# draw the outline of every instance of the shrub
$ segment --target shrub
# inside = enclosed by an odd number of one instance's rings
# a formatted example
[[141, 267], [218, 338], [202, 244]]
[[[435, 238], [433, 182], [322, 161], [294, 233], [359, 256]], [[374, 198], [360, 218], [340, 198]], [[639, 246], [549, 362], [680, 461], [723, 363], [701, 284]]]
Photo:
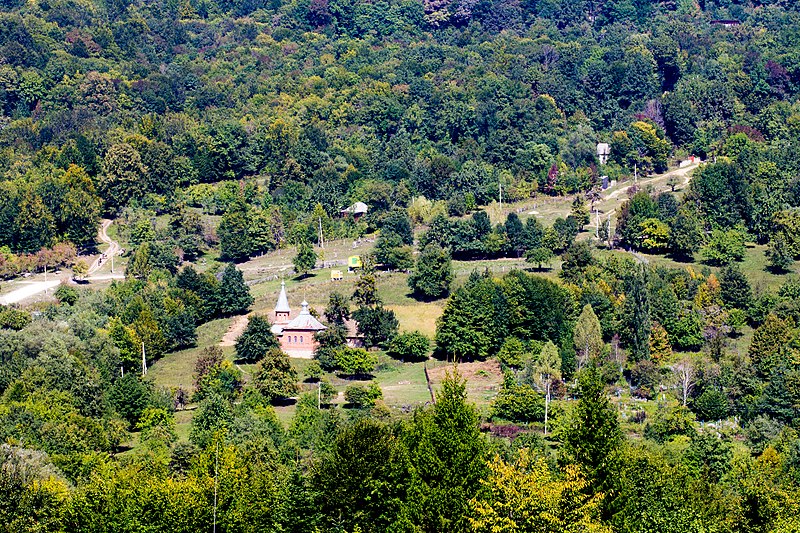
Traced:
[[77, 301], [79, 296], [77, 291], [72, 287], [63, 284], [59, 286], [54, 295], [59, 302], [70, 306], [74, 305]]
[[692, 436], [695, 434], [694, 421], [694, 415], [685, 407], [680, 406], [673, 408], [667, 408], [659, 409], [656, 414], [651, 423], [648, 423], [644, 431], [644, 436], [657, 442], [663, 443], [678, 435]]
[[336, 359], [337, 365], [341, 372], [347, 375], [361, 375], [368, 374], [373, 371], [377, 362], [377, 356], [361, 348], [356, 348], [344, 347], [336, 352]]
[[361, 385], [352, 385], [347, 387], [344, 394], [345, 400], [354, 407], [370, 407], [375, 405], [376, 400], [383, 398], [382, 389], [376, 384], [373, 383], [367, 386]]
[[17, 331], [23, 329], [33, 320], [30, 314], [24, 311], [12, 308], [6, 308], [1, 310], [0, 311], [0, 328], [12, 329]]
[[387, 352], [391, 357], [405, 361], [419, 361], [427, 359], [430, 349], [430, 341], [426, 336], [418, 331], [399, 334], [391, 342]]
[[491, 414], [493, 418], [523, 423], [541, 420], [544, 420], [544, 398], [531, 387], [527, 385], [512, 385], [514, 386], [504, 388], [492, 403], [491, 410]]

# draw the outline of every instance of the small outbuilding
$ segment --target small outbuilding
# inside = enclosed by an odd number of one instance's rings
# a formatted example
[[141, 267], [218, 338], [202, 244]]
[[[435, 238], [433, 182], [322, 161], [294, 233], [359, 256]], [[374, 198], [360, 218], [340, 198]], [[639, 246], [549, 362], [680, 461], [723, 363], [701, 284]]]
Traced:
[[342, 217], [351, 216], [356, 220], [360, 218], [368, 212], [368, 205], [362, 202], [357, 202], [340, 211]]

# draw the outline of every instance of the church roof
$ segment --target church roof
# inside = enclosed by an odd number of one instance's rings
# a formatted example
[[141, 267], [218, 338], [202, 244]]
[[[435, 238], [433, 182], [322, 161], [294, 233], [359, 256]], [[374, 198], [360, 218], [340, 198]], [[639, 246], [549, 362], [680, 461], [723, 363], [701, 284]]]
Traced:
[[313, 315], [311, 315], [308, 308], [309, 304], [304, 300], [301, 305], [302, 309], [298, 316], [296, 317], [283, 327], [283, 330], [305, 330], [320, 331], [328, 328], [319, 322]]
[[289, 305], [285, 287], [285, 283], [283, 280], [281, 284], [281, 289], [276, 306], [274, 311], [277, 313], [290, 313], [291, 311]]

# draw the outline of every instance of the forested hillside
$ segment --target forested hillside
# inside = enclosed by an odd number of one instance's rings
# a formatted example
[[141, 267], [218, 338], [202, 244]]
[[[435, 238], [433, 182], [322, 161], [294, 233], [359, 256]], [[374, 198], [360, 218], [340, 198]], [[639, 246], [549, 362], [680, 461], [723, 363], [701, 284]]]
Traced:
[[[533, 532], [800, 532], [800, 161], [800, 4], [787, 0], [235, 0], [34, 0], [5, 0], [0, 21], [0, 294], [65, 269], [57, 291], [0, 308], [0, 532]], [[318, 324], [312, 359], [289, 358], [277, 319], [278, 284], [308, 323]]]
[[[392, 206], [407, 206], [414, 197], [446, 201], [453, 215], [497, 199], [502, 182], [508, 201], [528, 198], [536, 191], [551, 195], [589, 191], [598, 179], [596, 142], [611, 142], [610, 178], [666, 168], [670, 154], [737, 155], [745, 141], [770, 143], [763, 149], [778, 168], [763, 171], [774, 181], [797, 172], [790, 144], [797, 134], [795, 102], [800, 72], [796, 49], [798, 12], [791, 7], [720, 2], [660, 1], [418, 2], [341, 3], [317, 0], [293, 3], [142, 2], [138, 3], [42, 2], [9, 5], [2, 17], [2, 195], [0, 242], [11, 253], [30, 253], [66, 240], [80, 248], [92, 245], [98, 217], [137, 207], [161, 213], [192, 205], [229, 218], [221, 233], [223, 253], [237, 259], [303, 238], [303, 222], [318, 203], [329, 217], [356, 200], [369, 203], [375, 219]], [[183, 217], [172, 235], [191, 255], [203, 240], [186, 237], [199, 230]], [[226, 231], [251, 231], [259, 237], [245, 244], [225, 242]], [[734, 28], [711, 23], [712, 19], [741, 19]], [[342, 235], [358, 233], [358, 227], [331, 230]]]

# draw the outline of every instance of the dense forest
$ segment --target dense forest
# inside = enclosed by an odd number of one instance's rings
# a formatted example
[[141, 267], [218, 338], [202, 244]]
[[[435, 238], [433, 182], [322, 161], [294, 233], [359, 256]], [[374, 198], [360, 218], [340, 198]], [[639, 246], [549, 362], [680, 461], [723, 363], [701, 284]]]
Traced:
[[[65, 266], [79, 280], [88, 268], [81, 258], [97, 253], [100, 220], [111, 219], [125, 245], [125, 277], [100, 288], [65, 282], [43, 303], [0, 307], [0, 532], [324, 531], [347, 532], [800, 532], [800, 258], [800, 4], [787, 0], [235, 0], [37, 0], [5, 0], [0, 15], [0, 279]], [[327, 239], [364, 239], [375, 240], [352, 283], [324, 293], [314, 359], [299, 365], [282, 351], [267, 314], [271, 305], [242, 268], [250, 259], [293, 249], [294, 284], [310, 287]], [[499, 383], [480, 405], [469, 398], [470, 380], [455, 363], [434, 387], [425, 365], [440, 361], [498, 365]], [[376, 376], [411, 366], [425, 372], [430, 398], [392, 405]], [[143, 372], [179, 353], [191, 353], [194, 372], [179, 387], [165, 388]], [[405, 326], [392, 289], [415, 303], [421, 316], [436, 308], [431, 336]], [[702, 159], [685, 184], [670, 176], [666, 190], [638, 185], [640, 179], [662, 174], [692, 156]], [[200, 333], [251, 313], [233, 347], [223, 349]], [[597, 210], [607, 181], [632, 184], [616, 213]], [[541, 220], [530, 207], [565, 200], [569, 214]], [[369, 207], [363, 218], [341, 212], [358, 201]], [[608, 143], [608, 161], [599, 159], [597, 143]], [[364, 347], [347, 344], [353, 328]]]

